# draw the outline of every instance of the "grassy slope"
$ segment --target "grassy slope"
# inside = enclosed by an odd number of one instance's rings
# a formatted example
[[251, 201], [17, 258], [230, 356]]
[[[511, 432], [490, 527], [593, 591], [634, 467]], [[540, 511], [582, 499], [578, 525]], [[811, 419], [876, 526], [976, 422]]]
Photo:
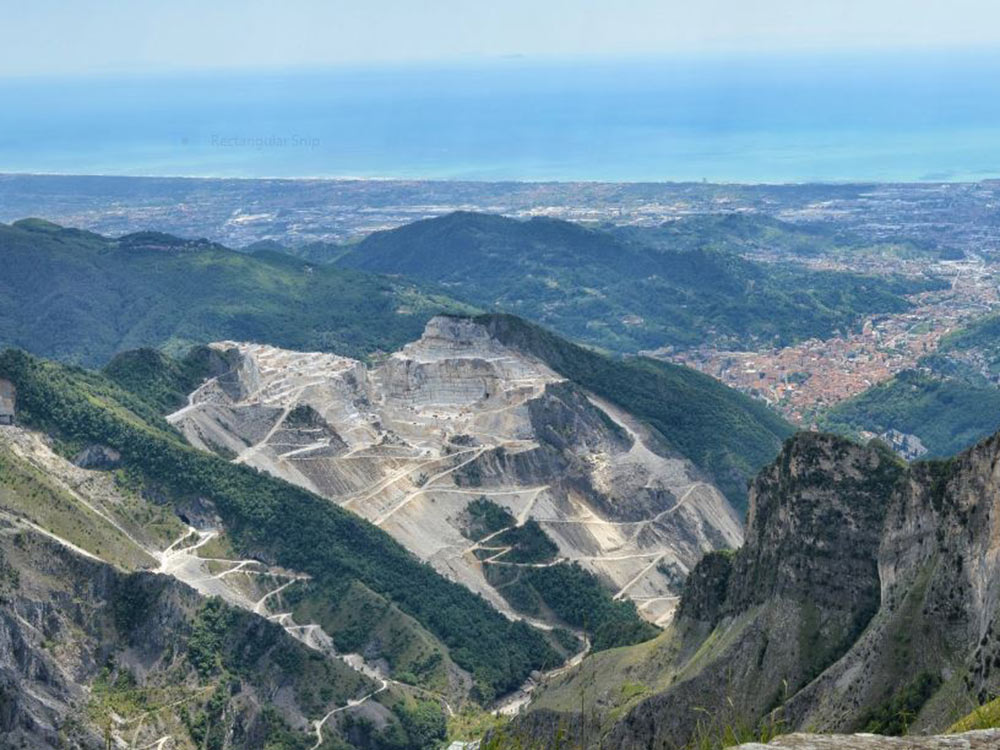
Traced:
[[[899, 312], [909, 305], [900, 295], [921, 289], [933, 282], [882, 279], [847, 273], [809, 271], [785, 265], [766, 265], [745, 260], [734, 252], [747, 228], [722, 221], [703, 221], [683, 235], [657, 237], [655, 248], [647, 235], [608, 233], [557, 220], [539, 219], [523, 222], [492, 215], [458, 213], [371, 235], [336, 260], [341, 265], [442, 284], [456, 297], [530, 318], [575, 339], [615, 352], [633, 352], [667, 345], [694, 346], [708, 338], [743, 345], [754, 341], [785, 343], [814, 336], [827, 336], [855, 325], [862, 315], [873, 312]], [[759, 241], [797, 245], [808, 243], [800, 231], [771, 220]]]
[[333, 350], [346, 355], [362, 356], [378, 349], [391, 350], [419, 335], [428, 317], [437, 311], [462, 309], [456, 302], [421, 291], [417, 286], [346, 269], [312, 265], [277, 253], [241, 254], [207, 242], [188, 243], [165, 235], [146, 233], [115, 240], [30, 219], [0, 228], [0, 344], [22, 347], [40, 355], [90, 365], [105, 364], [116, 352], [148, 346], [177, 351], [193, 344], [222, 339], [259, 340], [300, 350]]
[[[125, 570], [155, 567], [156, 561], [118, 529], [111, 525], [100, 515], [76, 500], [64, 486], [16, 455], [6, 446], [0, 445], [0, 509], [7, 510], [72, 543], [89, 553]], [[149, 516], [146, 520], [149, 525], [159, 524], [178, 533], [182, 527], [160, 508], [151, 508], [138, 502], [136, 510], [145, 511]]]
[[712, 378], [687, 368], [643, 358], [618, 361], [575, 345], [539, 327], [509, 315], [492, 315], [479, 318], [504, 342], [540, 358], [561, 374], [646, 422], [672, 447], [714, 478], [718, 486], [739, 509], [745, 507], [747, 480], [778, 453], [783, 439], [792, 433], [793, 428], [765, 405], [729, 388]]
[[480, 598], [459, 585], [447, 581], [413, 557], [381, 530], [305, 490], [190, 448], [147, 404], [95, 373], [39, 360], [14, 349], [0, 354], [0, 375], [18, 385], [19, 420], [58, 436], [68, 448], [98, 442], [119, 450], [127, 467], [179, 504], [196, 497], [211, 501], [223, 519], [233, 543], [240, 553], [271, 556], [278, 564], [313, 575], [312, 592], [319, 598], [334, 596], [353, 579], [401, 609], [446, 646], [452, 660], [475, 675], [481, 697], [516, 687], [532, 669], [552, 666], [559, 658], [541, 634], [522, 623], [511, 623]]
[[963, 732], [1000, 727], [1000, 697], [999, 697], [977, 708], [951, 726], [948, 732]]

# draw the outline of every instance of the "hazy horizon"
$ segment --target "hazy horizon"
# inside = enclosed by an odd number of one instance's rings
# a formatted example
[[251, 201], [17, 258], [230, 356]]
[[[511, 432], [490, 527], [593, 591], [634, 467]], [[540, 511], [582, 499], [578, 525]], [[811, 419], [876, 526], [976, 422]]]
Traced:
[[418, 6], [397, 0], [366, 3], [261, 0], [140, 4], [114, 0], [89, 0], [68, 6], [49, 0], [7, 8], [8, 42], [0, 51], [0, 171], [21, 173], [272, 178], [452, 179], [542, 181], [694, 181], [766, 183], [974, 180], [1000, 176], [1000, 6], [980, 0], [955, 0], [946, 7], [929, 0], [843, 0], [818, 2], [709, 0], [699, 5], [640, 0], [614, 6], [592, 0], [512, 1], [500, 7], [436, 0]]
[[189, 0], [153, 4], [113, 0], [86, 0], [70, 4], [54, 0], [40, 0], [5, 7], [6, 40], [0, 52], [0, 77], [82, 73], [279, 68], [440, 61], [453, 63], [521, 56], [539, 60], [586, 57], [605, 59], [649, 55], [879, 51], [987, 48], [1000, 46], [1000, 7], [988, 0], [953, 0], [946, 5], [934, 0], [820, 0], [808, 4], [791, 0], [707, 0], [699, 4], [640, 0], [614, 5], [594, 0], [514, 0], [495, 6], [451, 0], [429, 0], [418, 5], [400, 0], [376, 0], [362, 4], [333, 0], [219, 0], [210, 4]]
[[274, 71], [176, 72], [168, 74], [0, 80], [0, 93], [7, 105], [0, 113], [0, 173], [273, 178], [349, 178], [628, 182], [699, 181], [746, 183], [968, 181], [1000, 176], [1000, 56], [990, 51], [966, 51], [961, 54], [791, 54], [641, 58], [624, 61], [535, 61], [520, 59], [474, 65], [402, 64]]

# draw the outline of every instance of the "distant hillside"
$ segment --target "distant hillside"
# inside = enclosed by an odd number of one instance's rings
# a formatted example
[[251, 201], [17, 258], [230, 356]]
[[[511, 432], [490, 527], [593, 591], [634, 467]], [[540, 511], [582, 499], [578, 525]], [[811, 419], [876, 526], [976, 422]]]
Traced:
[[253, 339], [305, 350], [332, 350], [361, 357], [375, 350], [390, 350], [419, 335], [428, 318], [436, 312], [468, 309], [444, 297], [423, 290], [413, 283], [377, 277], [353, 270], [314, 265], [272, 251], [245, 255], [203, 240], [189, 241], [159, 233], [145, 232], [112, 239], [34, 219], [0, 227], [0, 345], [20, 346], [37, 354], [88, 365], [102, 365], [119, 351], [147, 346], [176, 350], [207, 341], [225, 339]]
[[[850, 273], [809, 271], [795, 266], [768, 265], [745, 260], [732, 251], [736, 239], [749, 231], [744, 221], [702, 219], [695, 228], [670, 240], [672, 229], [664, 228], [655, 243], [642, 233], [620, 231], [613, 234], [546, 217], [522, 221], [491, 215], [461, 212], [370, 235], [338, 258], [338, 265], [441, 284], [453, 296], [484, 307], [492, 307], [537, 321], [571, 338], [619, 353], [669, 346], [688, 347], [707, 341], [741, 347], [755, 342], [785, 344], [804, 338], [829, 335], [857, 324], [861, 316], [876, 312], [898, 312], [909, 308], [903, 294], [938, 286], [939, 281], [877, 278]], [[767, 219], [767, 237], [793, 232], [780, 222]], [[805, 230], [795, 230], [793, 241], [807, 246], [810, 241]]]
[[964, 254], [959, 250], [928, 241], [903, 240], [874, 244], [843, 230], [840, 226], [826, 223], [791, 223], [758, 213], [721, 213], [692, 215], [656, 226], [612, 226], [605, 229], [617, 237], [640, 242], [669, 250], [688, 250], [706, 248], [738, 253], [751, 253], [759, 251], [786, 257], [820, 256], [845, 260], [872, 252], [883, 256], [904, 257], [930, 257], [952, 259], [962, 258]]

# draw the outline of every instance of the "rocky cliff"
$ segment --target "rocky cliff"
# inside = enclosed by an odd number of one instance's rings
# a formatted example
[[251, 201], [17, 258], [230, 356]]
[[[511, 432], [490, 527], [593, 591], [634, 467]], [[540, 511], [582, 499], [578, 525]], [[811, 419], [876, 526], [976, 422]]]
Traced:
[[983, 730], [953, 735], [902, 738], [868, 735], [835, 735], [793, 734], [780, 737], [766, 744], [760, 743], [747, 743], [739, 745], [735, 750], [993, 750], [1000, 746], [1000, 730]]

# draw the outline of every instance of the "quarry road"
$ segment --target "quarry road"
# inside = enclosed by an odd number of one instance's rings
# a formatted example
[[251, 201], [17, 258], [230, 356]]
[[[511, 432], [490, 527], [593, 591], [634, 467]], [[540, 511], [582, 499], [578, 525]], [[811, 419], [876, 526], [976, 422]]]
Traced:
[[[399, 503], [387, 512], [373, 521], [374, 525], [380, 525], [402, 508], [409, 504], [412, 500], [428, 491], [434, 489], [434, 483], [458, 470], [476, 460], [485, 453], [488, 447], [484, 446], [472, 450], [474, 455], [456, 465], [442, 471], [434, 475], [427, 480], [422, 487], [410, 493]], [[460, 455], [457, 453], [451, 456]]]
[[293, 457], [300, 456], [307, 453], [324, 448], [329, 447], [330, 443], [329, 440], [322, 440], [284, 453], [278, 454], [278, 459], [287, 459]]
[[21, 524], [46, 537], [51, 539], [75, 553], [95, 561], [104, 562], [99, 557], [83, 549], [63, 538], [30, 521], [23, 519], [19, 519], [12, 516], [11, 518], [15, 524]]
[[[533, 488], [526, 488], [517, 492], [517, 494], [533, 492], [532, 497], [518, 516], [514, 525], [508, 526], [493, 532], [474, 543], [462, 551], [461, 556], [473, 553], [477, 550], [493, 551], [498, 553], [480, 561], [483, 564], [493, 564], [520, 567], [533, 567], [540, 568], [553, 566], [569, 559], [564, 557], [559, 557], [548, 563], [518, 563], [498, 560], [501, 556], [511, 551], [512, 546], [486, 546], [489, 541], [507, 532], [520, 527], [526, 523], [540, 493], [550, 488], [548, 484]], [[500, 493], [490, 491], [486, 492], [480, 490], [472, 494], [487, 494], [491, 495], [504, 494], [513, 494], [508, 492]]]
[[538, 523], [551, 524], [611, 526], [618, 527], [639, 527], [639, 530], [648, 525], [655, 523], [664, 517], [677, 511], [689, 498], [692, 492], [700, 487], [711, 488], [711, 485], [704, 482], [695, 482], [687, 487], [675, 504], [650, 518], [637, 521], [613, 521], [596, 518], [568, 518], [564, 519], [554, 518], [537, 518]]
[[[206, 558], [199, 557], [194, 553], [219, 535], [215, 530], [199, 531], [189, 526], [185, 533], [175, 540], [162, 553], [157, 553], [161, 562], [159, 572], [171, 575], [202, 591], [208, 583], [213, 584], [211, 592], [221, 596], [234, 605], [238, 606], [279, 625], [291, 636], [308, 647], [333, 659], [338, 659], [354, 670], [377, 682], [379, 688], [357, 699], [350, 699], [346, 705], [335, 709], [313, 723], [317, 736], [317, 747], [322, 744], [322, 727], [329, 718], [336, 713], [359, 705], [393, 685], [403, 690], [421, 692], [441, 702], [449, 716], [455, 714], [446, 698], [440, 694], [385, 678], [361, 656], [337, 653], [330, 638], [319, 624], [313, 623], [300, 624], [295, 622], [292, 612], [270, 613], [267, 603], [295, 582], [310, 579], [308, 575], [278, 569], [248, 570], [248, 566], [263, 566], [260, 561], [250, 559]], [[243, 590], [225, 585], [223, 578], [240, 574], [250, 576], [267, 576], [285, 581], [269, 591], [252, 602]], [[229, 569], [209, 576], [199, 575], [203, 565], [208, 562], [225, 563], [232, 565]], [[197, 537], [192, 543], [185, 544], [193, 535]]]
[[364, 490], [360, 493], [341, 502], [342, 507], [347, 507], [355, 503], [364, 501], [383, 491], [395, 483], [404, 479], [415, 472], [448, 459], [475, 451], [475, 447], [450, 454], [429, 459], [411, 467], [405, 467], [380, 480], [374, 485]]
[[586, 556], [575, 558], [576, 560], [597, 561], [606, 561], [610, 562], [634, 559], [648, 559], [654, 557], [659, 557], [663, 553], [655, 552], [650, 553], [642, 553], [613, 556]]
[[[258, 450], [267, 445], [270, 440], [284, 424], [290, 413], [295, 409], [306, 390], [318, 385], [322, 385], [325, 381], [321, 380], [315, 380], [297, 386], [280, 394], [280, 398], [285, 404], [281, 413], [266, 435], [258, 442], [249, 447], [233, 460], [232, 463], [239, 464], [244, 463], [255, 455]], [[259, 392], [244, 400], [249, 403], [259, 396]], [[271, 402], [279, 399], [272, 397]], [[265, 402], [258, 399], [261, 404]]]
[[214, 377], [207, 380], [191, 393], [188, 396], [187, 405], [165, 417], [168, 422], [172, 424], [180, 419], [186, 414], [202, 404], [197, 400], [203, 391], [212, 385], [217, 382], [217, 378]]
[[304, 577], [297, 577], [289, 580], [275, 589], [266, 593], [257, 601], [253, 604], [253, 611], [257, 614], [263, 615], [266, 614], [266, 609], [265, 605], [266, 601], [297, 581], [298, 580], [303, 580]]
[[620, 600], [626, 593], [629, 589], [639, 581], [662, 560], [666, 553], [661, 553], [655, 557], [651, 563], [640, 571], [639, 573], [630, 580], [617, 592], [613, 598], [615, 600]]
[[326, 722], [335, 714], [362, 704], [374, 696], [388, 689], [389, 681], [383, 679], [378, 689], [358, 699], [350, 699], [345, 706], [333, 709], [321, 718], [313, 722], [314, 729], [317, 739], [311, 750], [317, 750], [323, 743], [322, 729]]
[[278, 419], [268, 432], [260, 441], [249, 447], [231, 462], [238, 465], [244, 463], [249, 459], [261, 448], [266, 445], [271, 438], [282, 426], [294, 407], [293, 405], [286, 405]]
[[164, 750], [167, 742], [173, 742], [173, 737], [170, 735], [166, 735], [146, 745], [134, 749], [137, 750]]
[[[203, 546], [216, 537], [218, 534], [215, 530], [199, 531], [189, 526], [184, 534], [173, 542], [162, 552], [157, 554], [160, 564], [156, 572], [165, 573], [172, 573], [176, 568], [177, 562]], [[193, 534], [199, 538], [195, 543], [178, 549], [177, 546], [189, 538]]]

